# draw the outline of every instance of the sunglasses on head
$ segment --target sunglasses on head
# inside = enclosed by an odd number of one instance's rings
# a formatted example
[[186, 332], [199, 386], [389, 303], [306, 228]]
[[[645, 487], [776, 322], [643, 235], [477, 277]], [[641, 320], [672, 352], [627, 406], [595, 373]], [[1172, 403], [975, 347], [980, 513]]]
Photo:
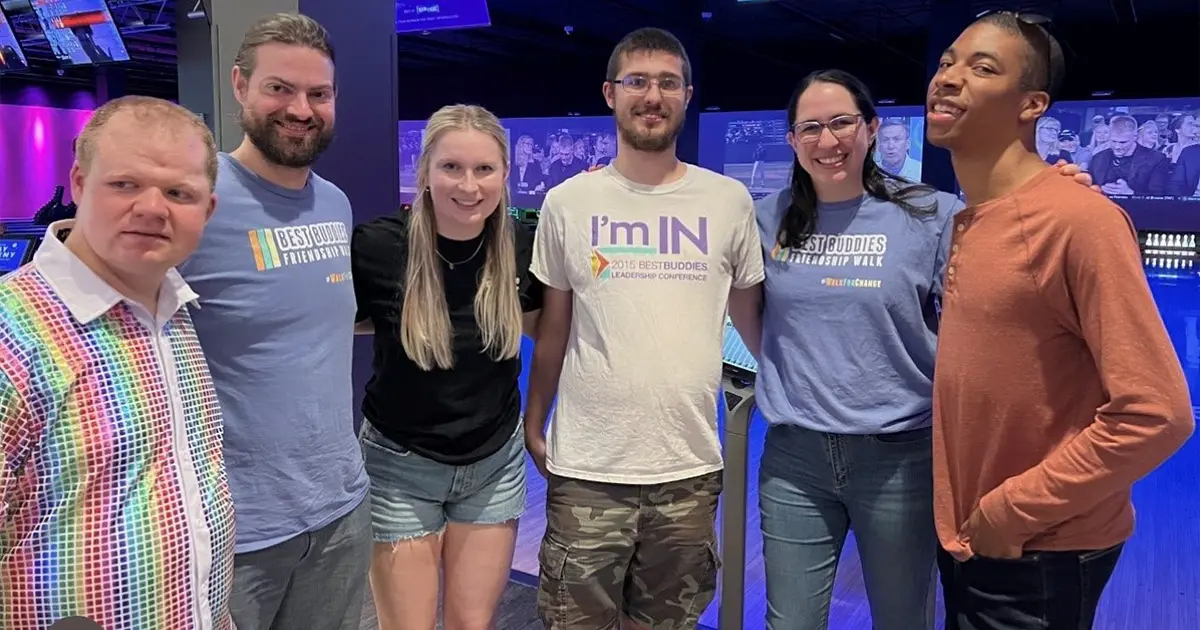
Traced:
[[1051, 19], [1044, 15], [1036, 13], [1019, 11], [987, 10], [977, 15], [977, 18], [982, 18], [991, 15], [1003, 15], [1012, 17], [1020, 21], [1030, 25], [1047, 27], [1051, 23]]
[[[1038, 13], [1020, 11], [988, 10], [977, 15], [978, 20], [990, 15], [1000, 15], [1013, 18], [1025, 25], [1032, 27], [1036, 30], [1039, 36], [1045, 40], [1048, 46], [1053, 38], [1051, 35], [1052, 21], [1049, 17]], [[1054, 87], [1056, 80], [1048, 57], [1048, 64], [1046, 69], [1048, 86], [1052, 92], [1057, 91]]]

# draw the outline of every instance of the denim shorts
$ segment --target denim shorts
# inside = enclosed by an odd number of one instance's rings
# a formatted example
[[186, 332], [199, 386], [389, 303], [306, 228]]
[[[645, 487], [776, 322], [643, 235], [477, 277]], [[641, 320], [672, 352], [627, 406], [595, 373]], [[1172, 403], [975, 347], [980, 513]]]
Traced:
[[478, 525], [503, 523], [517, 519], [523, 514], [526, 501], [526, 461], [523, 426], [519, 423], [512, 437], [499, 451], [480, 461], [465, 466], [455, 466], [434, 461], [412, 452], [386, 438], [368, 421], [364, 421], [360, 439], [363, 449], [366, 469], [370, 479], [370, 498], [374, 541], [378, 543], [390, 543], [441, 533], [449, 522]]

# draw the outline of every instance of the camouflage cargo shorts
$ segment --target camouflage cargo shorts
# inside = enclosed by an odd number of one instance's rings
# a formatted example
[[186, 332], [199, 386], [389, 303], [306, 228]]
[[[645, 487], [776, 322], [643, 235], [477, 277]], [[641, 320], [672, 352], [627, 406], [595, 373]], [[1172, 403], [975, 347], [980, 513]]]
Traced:
[[550, 476], [547, 491], [547, 530], [540, 549], [539, 612], [547, 630], [603, 630], [619, 628], [622, 617], [652, 630], [681, 630], [695, 628], [701, 615], [714, 598], [719, 566], [715, 527], [718, 498], [722, 488], [721, 471], [690, 479], [655, 485], [623, 485], [599, 483]]

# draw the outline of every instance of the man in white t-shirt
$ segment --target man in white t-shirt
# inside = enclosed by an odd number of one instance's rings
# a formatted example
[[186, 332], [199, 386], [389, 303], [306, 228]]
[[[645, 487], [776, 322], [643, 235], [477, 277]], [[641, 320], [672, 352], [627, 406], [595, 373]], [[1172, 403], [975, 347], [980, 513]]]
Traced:
[[[690, 63], [677, 38], [659, 29], [641, 29], [627, 36], [612, 53], [603, 92], [618, 121], [618, 154], [610, 166], [574, 176], [547, 193], [536, 234], [533, 271], [546, 287], [525, 418], [527, 447], [547, 479], [547, 530], [541, 547], [539, 609], [548, 630], [596, 630], [621, 619], [625, 628], [692, 628], [714, 597], [718, 565], [715, 522], [723, 465], [716, 420], [726, 308], [753, 352], [761, 335], [747, 324], [761, 304], [762, 260], [750, 193], [739, 181], [677, 160], [674, 149], [692, 92]], [[558, 398], [548, 436], [544, 426], [556, 389]]]

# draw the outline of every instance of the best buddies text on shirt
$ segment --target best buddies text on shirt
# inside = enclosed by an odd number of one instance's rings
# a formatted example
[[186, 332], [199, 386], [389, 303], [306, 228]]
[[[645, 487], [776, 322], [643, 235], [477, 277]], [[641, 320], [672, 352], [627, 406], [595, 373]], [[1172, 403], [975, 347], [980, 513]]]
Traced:
[[708, 221], [707, 217], [694, 217], [682, 218], [664, 215], [649, 221], [617, 221], [604, 214], [592, 215], [590, 222], [592, 274], [596, 278], [602, 280], [620, 279], [681, 281], [686, 282], [707, 281], [709, 272], [707, 258], [709, 254]]

